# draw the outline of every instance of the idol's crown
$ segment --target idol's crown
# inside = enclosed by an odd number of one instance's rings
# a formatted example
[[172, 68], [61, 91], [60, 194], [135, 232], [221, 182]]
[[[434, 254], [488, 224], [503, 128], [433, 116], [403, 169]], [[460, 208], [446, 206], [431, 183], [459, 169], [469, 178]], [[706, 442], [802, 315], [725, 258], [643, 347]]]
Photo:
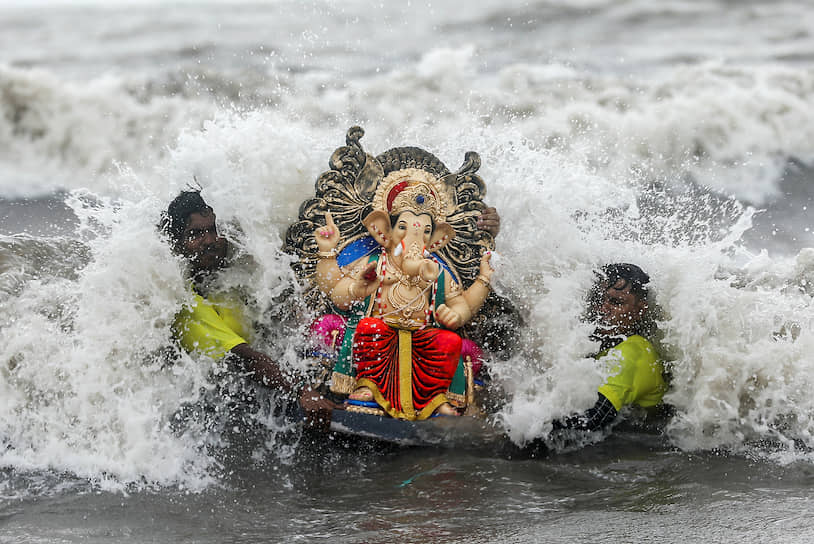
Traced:
[[413, 168], [408, 168], [392, 172], [385, 177], [380, 184], [374, 199], [374, 207], [394, 216], [408, 210], [416, 214], [429, 214], [437, 221], [445, 221], [450, 205], [442, 182], [432, 174], [424, 170]]

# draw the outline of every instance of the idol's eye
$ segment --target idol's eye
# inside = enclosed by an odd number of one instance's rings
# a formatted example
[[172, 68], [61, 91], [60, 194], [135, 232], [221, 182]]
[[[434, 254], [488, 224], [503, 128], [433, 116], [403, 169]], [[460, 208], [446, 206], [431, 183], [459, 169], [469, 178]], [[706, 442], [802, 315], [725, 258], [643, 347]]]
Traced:
[[428, 225], [429, 226], [425, 227], [425, 233], [426, 235], [430, 235], [432, 232], [432, 227]]

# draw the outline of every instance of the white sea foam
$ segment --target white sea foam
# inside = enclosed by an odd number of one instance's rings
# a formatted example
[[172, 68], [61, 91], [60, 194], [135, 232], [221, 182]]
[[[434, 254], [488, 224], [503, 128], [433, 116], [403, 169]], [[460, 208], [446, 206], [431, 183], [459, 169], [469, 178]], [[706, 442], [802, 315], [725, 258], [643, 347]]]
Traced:
[[210, 106], [190, 100], [163, 98], [141, 102], [129, 93], [119, 78], [101, 78], [81, 85], [60, 79], [46, 72], [0, 68], [0, 86], [4, 99], [1, 107], [4, 113], [0, 125], [0, 166], [3, 180], [0, 192], [4, 197], [22, 197], [46, 194], [65, 189], [89, 188], [98, 193], [116, 196], [116, 180], [105, 177], [115, 171], [117, 162], [142, 168], [151, 165], [162, 156], [182, 128], [195, 129], [211, 112]]
[[[774, 66], [731, 67], [715, 63], [682, 68], [645, 78], [569, 74], [557, 66], [512, 64], [493, 74], [477, 72], [477, 49], [468, 45], [459, 49], [433, 49], [414, 64], [378, 76], [352, 81], [342, 88], [332, 88], [330, 73], [287, 81], [292, 88], [278, 96], [280, 116], [272, 117], [278, 125], [298, 126], [303, 118], [308, 125], [336, 130], [362, 120], [380, 129], [393, 144], [429, 125], [446, 138], [473, 129], [512, 127], [525, 139], [541, 147], [552, 148], [610, 178], [625, 178], [633, 171], [681, 185], [687, 176], [717, 192], [759, 205], [778, 197], [778, 182], [790, 157], [810, 164], [814, 159], [809, 148], [814, 122], [809, 106], [814, 72]], [[143, 171], [159, 160], [183, 131], [195, 131], [215, 115], [230, 115], [229, 110], [194, 96], [177, 97], [153, 96], [143, 101], [133, 96], [129, 83], [118, 78], [104, 78], [79, 86], [44, 72], [5, 68], [0, 74], [5, 96], [5, 120], [0, 123], [3, 181], [0, 193], [7, 197], [29, 196], [85, 186], [101, 193], [116, 194], [115, 180], [105, 178], [120, 162]], [[261, 88], [246, 94], [270, 95]]]

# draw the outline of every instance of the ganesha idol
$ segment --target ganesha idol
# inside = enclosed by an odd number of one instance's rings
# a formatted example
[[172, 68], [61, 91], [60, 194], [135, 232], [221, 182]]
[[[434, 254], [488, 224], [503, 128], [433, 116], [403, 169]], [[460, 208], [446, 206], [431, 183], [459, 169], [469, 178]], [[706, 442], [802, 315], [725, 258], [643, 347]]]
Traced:
[[[456, 415], [472, 401], [472, 381], [480, 349], [457, 333], [476, 315], [490, 294], [492, 238], [488, 233], [476, 231], [476, 221], [482, 207], [483, 183], [474, 173], [480, 162], [472, 152], [461, 171], [450, 173], [437, 158], [419, 148], [397, 148], [374, 158], [364, 153], [358, 143], [362, 129], [352, 128], [348, 135], [348, 146], [337, 150], [331, 160], [335, 169], [319, 177], [315, 198], [303, 203], [300, 222], [289, 230], [286, 242], [300, 253], [299, 271], [311, 280], [330, 310], [311, 327], [312, 339], [332, 361], [331, 390], [347, 396], [347, 409], [408, 420], [423, 420], [435, 415]], [[313, 224], [310, 237], [305, 229]], [[451, 224], [457, 223], [463, 235]]]

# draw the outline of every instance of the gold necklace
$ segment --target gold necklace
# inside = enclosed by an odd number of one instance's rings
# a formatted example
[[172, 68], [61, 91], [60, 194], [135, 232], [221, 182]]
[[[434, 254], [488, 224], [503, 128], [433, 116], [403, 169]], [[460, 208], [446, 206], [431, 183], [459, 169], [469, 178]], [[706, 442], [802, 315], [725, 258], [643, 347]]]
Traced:
[[388, 272], [392, 272], [397, 280], [390, 288], [387, 294], [387, 299], [392, 309], [390, 313], [401, 314], [403, 318], [409, 320], [408, 325], [412, 325], [415, 320], [411, 319], [412, 315], [417, 312], [424, 312], [428, 303], [425, 293], [426, 289], [421, 289], [421, 277], [409, 277], [403, 273], [395, 262], [389, 261]]

